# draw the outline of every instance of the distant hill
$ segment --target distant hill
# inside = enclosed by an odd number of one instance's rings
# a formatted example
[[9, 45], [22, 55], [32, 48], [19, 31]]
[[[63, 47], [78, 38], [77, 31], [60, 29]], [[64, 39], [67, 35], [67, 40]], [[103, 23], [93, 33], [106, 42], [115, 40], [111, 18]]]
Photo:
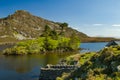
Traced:
[[84, 42], [108, 42], [112, 40], [120, 40], [120, 39], [118, 39], [110, 37], [90, 37], [86, 38], [82, 38], [81, 41]]
[[[49, 25], [51, 29], [57, 31], [57, 33], [59, 33], [61, 29], [60, 25], [61, 23], [51, 21], [44, 19], [40, 17], [35, 16], [26, 11], [22, 10], [17, 10], [14, 14], [10, 15], [7, 16], [9, 17], [1, 18], [0, 21], [0, 42], [13, 42], [21, 40], [31, 39], [39, 37], [43, 32], [45, 27], [45, 25]], [[104, 39], [102, 39], [92, 38], [83, 33], [71, 28], [72, 27], [68, 27], [64, 28], [64, 34], [66, 37], [70, 37], [72, 33], [76, 33], [74, 34], [78, 35], [82, 42], [96, 41], [100, 41], [100, 40], [104, 41]], [[112, 38], [108, 38], [110, 39], [106, 39], [109, 40], [114, 39]]]
[[[7, 16], [9, 17], [3, 18], [1, 18], [0, 21], [0, 38], [1, 42], [3, 40], [9, 41], [9, 40], [13, 41], [17, 40], [30, 39], [39, 37], [43, 32], [44, 30], [45, 25], [49, 25], [51, 29], [53, 29], [57, 31], [58, 33], [61, 30], [60, 23], [47, 20], [40, 17], [35, 16], [26, 11], [22, 10], [20, 10], [16, 11], [14, 14]], [[65, 35], [65, 36], [69, 37], [74, 31], [80, 38], [87, 38], [89, 37], [85, 34], [81, 32], [77, 32], [79, 31], [73, 29], [69, 27], [67, 27], [64, 29]]]

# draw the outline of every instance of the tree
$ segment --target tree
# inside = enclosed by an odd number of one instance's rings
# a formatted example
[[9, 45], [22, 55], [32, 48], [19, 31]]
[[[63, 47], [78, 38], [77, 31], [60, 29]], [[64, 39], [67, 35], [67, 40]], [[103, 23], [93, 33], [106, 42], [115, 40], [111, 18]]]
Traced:
[[74, 50], [79, 48], [80, 44], [80, 40], [79, 37], [74, 33], [76, 32], [73, 32], [70, 38], [70, 40], [69, 44], [70, 48]]
[[53, 29], [50, 33], [51, 38], [55, 40], [59, 39], [58, 38], [58, 35], [56, 31], [54, 30]]
[[67, 23], [64, 23], [60, 24], [60, 26], [62, 31], [63, 31], [65, 27], [68, 27], [68, 24]]
[[44, 31], [42, 35], [40, 36], [47, 37], [50, 35], [51, 30], [50, 26], [46, 25], [45, 26]]
[[60, 34], [58, 34], [64, 36], [64, 29], [69, 26], [68, 25], [67, 23], [62, 23], [61, 25], [60, 23], [61, 30]]

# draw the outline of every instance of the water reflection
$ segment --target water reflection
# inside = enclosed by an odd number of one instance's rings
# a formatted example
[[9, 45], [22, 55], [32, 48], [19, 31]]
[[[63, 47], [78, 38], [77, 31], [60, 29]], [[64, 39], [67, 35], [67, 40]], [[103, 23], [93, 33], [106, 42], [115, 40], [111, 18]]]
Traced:
[[[63, 58], [64, 58], [69, 55], [73, 54], [75, 53], [59, 54], [50, 54], [52, 53], [45, 55], [41, 54], [43, 55], [34, 55], [18, 56], [8, 56], [0, 55], [0, 80], [11, 80], [9, 79], [14, 80], [38, 80], [40, 72], [40, 67], [44, 67], [47, 64], [57, 64], [60, 59]], [[7, 78], [6, 76], [7, 74]]]
[[[76, 52], [74, 53], [65, 53], [61, 54], [55, 53], [50, 53], [46, 55], [34, 55], [18, 56], [8, 56], [0, 55], [0, 80], [38, 80], [39, 78], [40, 71], [40, 67], [44, 67], [47, 64], [57, 64], [58, 62], [61, 58], [65, 58], [65, 57], [76, 53]], [[104, 47], [104, 45], [107, 43], [81, 43], [81, 48], [89, 49], [89, 51], [97, 51]], [[2, 49], [0, 45], [0, 51], [7, 47], [9, 46], [2, 46]], [[11, 47], [10, 45], [9, 47]]]

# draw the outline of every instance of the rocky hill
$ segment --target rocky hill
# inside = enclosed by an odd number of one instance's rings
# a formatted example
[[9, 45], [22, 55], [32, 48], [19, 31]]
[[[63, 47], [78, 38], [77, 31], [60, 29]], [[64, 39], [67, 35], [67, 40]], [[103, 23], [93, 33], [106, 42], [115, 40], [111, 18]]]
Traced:
[[[48, 20], [44, 19], [40, 17], [35, 16], [24, 10], [18, 10], [13, 14], [6, 16], [8, 17], [2, 18], [0, 20], [0, 43], [2, 42], [6, 43], [10, 42], [14, 42], [22, 40], [37, 38], [38, 37], [44, 32], [45, 26], [46, 25], [50, 26], [51, 29], [56, 31], [57, 33], [61, 33], [60, 32], [62, 28], [60, 25], [63, 24], [59, 22], [55, 22]], [[67, 26], [68, 27], [63, 28], [64, 34], [66, 37], [70, 37], [72, 33], [73, 34], [74, 33], [79, 36], [79, 37], [82, 43], [83, 42], [92, 42], [105, 41], [109, 41], [115, 39], [113, 38], [102, 38], [90, 37], [85, 34], [74, 29], [71, 29], [73, 28]]]
[[[51, 21], [44, 19], [40, 17], [35, 16], [26, 11], [22, 10], [17, 10], [14, 14], [10, 15], [7, 15], [9, 16], [5, 18], [1, 18], [0, 21], [0, 41], [13, 41], [27, 39], [37, 38], [38, 37], [43, 33], [45, 25], [49, 25], [51, 29], [57, 31], [59, 33], [61, 29], [60, 25], [61, 23]], [[66, 27], [64, 30], [64, 32], [65, 36], [69, 37], [73, 32], [77, 34], [80, 38], [87, 38], [89, 37], [85, 34], [81, 32], [77, 32], [79, 31], [73, 29], [69, 27]]]

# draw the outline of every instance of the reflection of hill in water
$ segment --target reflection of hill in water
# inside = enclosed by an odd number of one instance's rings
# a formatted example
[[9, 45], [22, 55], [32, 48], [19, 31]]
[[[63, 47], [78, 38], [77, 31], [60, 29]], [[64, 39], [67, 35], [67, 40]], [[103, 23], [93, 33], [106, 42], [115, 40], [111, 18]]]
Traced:
[[18, 73], [25, 73], [29, 72], [35, 68], [36, 67], [43, 67], [47, 64], [57, 64], [60, 59], [61, 58], [65, 58], [63, 57], [67, 56], [71, 54], [64, 54], [60, 55], [52, 54], [48, 54], [46, 55], [32, 55], [18, 56], [5, 56], [1, 55], [0, 58], [0, 69], [2, 69], [10, 71], [14, 71]]
[[7, 48], [13, 47], [14, 44], [2, 44], [4, 45], [0, 45], [0, 51], [1, 51]]
[[14, 70], [15, 72], [22, 73], [28, 72], [32, 70], [32, 68], [34, 68], [36, 66], [41, 66], [42, 63], [43, 65], [42, 60], [44, 57], [45, 56], [38, 56], [40, 57], [34, 56], [0, 56], [2, 60], [0, 60], [0, 68], [6, 69], [9, 70]]

